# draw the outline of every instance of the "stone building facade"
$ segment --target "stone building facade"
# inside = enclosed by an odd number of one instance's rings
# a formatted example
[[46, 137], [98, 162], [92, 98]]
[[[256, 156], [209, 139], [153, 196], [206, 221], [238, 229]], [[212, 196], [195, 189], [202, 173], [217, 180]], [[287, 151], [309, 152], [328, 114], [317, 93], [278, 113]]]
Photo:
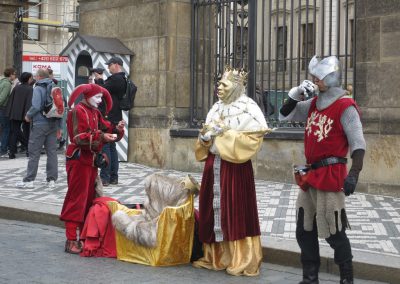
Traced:
[[363, 0], [358, 2], [356, 11], [357, 19], [356, 44], [357, 64], [356, 75], [357, 101], [362, 111], [362, 118], [367, 144], [367, 152], [364, 169], [361, 176], [361, 181], [366, 192], [392, 193], [400, 197], [400, 99], [398, 95], [400, 87], [399, 73], [400, 67], [400, 54], [398, 46], [400, 42], [400, 2], [387, 0], [381, 1]]
[[[34, 55], [55, 56], [67, 45], [69, 40], [77, 30], [79, 24], [77, 14], [77, 0], [32, 0], [28, 1], [12, 0], [2, 0], [0, 3], [0, 48], [3, 52], [0, 61], [0, 67], [5, 68], [4, 66], [11, 66], [16, 65], [13, 59], [15, 49], [14, 44], [14, 27], [16, 20], [16, 13], [21, 6], [20, 14], [22, 19], [22, 49], [23, 55]], [[24, 69], [23, 71], [32, 71]]]
[[189, 106], [190, 92], [189, 87], [190, 65], [190, 1], [100, 1], [82, 0], [80, 4], [80, 33], [98, 36], [111, 36], [119, 38], [136, 55], [131, 60], [131, 76], [138, 88], [135, 101], [135, 108], [130, 112], [129, 147], [128, 160], [157, 167], [186, 168], [202, 168], [194, 161], [194, 157], [190, 150], [179, 155], [181, 149], [180, 144], [185, 144], [185, 149], [192, 143], [194, 139], [171, 139], [169, 130], [176, 125], [184, 125], [189, 118]]
[[13, 0], [4, 0], [0, 2], [0, 48], [1, 52], [0, 61], [0, 76], [2, 76], [3, 70], [8, 67], [13, 65], [13, 56], [14, 52], [13, 45], [14, 21], [15, 21], [14, 16], [15, 12], [18, 8], [17, 1]]
[[[139, 87], [134, 109], [130, 113], [130, 123], [129, 161], [162, 168], [201, 171], [204, 164], [196, 162], [193, 154], [194, 132], [185, 131], [190, 115], [189, 111], [190, 95], [190, 73], [191, 1], [187, 0], [122, 1], [81, 0], [80, 33], [102, 36], [113, 36], [118, 38], [135, 53], [131, 66], [132, 77]], [[400, 2], [386, 0], [382, 1], [365, 0], [357, 2], [355, 10], [357, 20], [356, 27], [356, 75], [357, 100], [362, 110], [362, 116], [368, 148], [358, 190], [365, 192], [395, 195], [400, 197], [400, 129], [398, 122], [400, 118], [400, 100], [396, 94], [400, 88], [400, 80], [396, 79], [400, 65], [400, 55], [396, 43], [400, 42]], [[265, 139], [263, 148], [254, 160], [254, 166], [257, 178], [289, 182], [293, 182], [291, 169], [293, 164], [304, 163], [302, 139], [292, 140], [282, 139], [276, 135]]]
[[[172, 168], [191, 171], [202, 171], [203, 164], [195, 161], [193, 147], [196, 137], [196, 130], [187, 130], [190, 117], [190, 51], [191, 29], [191, 0], [120, 0], [116, 1], [94, 0], [80, 0], [80, 33], [97, 36], [118, 37], [135, 55], [131, 60], [131, 76], [138, 87], [135, 106], [130, 113], [129, 144], [128, 160], [134, 162], [162, 168]], [[400, 69], [400, 53], [398, 47], [400, 40], [400, 1], [382, 0], [359, 0], [355, 4], [356, 26], [356, 69], [355, 76], [356, 99], [362, 109], [362, 117], [367, 143], [367, 151], [357, 190], [372, 193], [400, 196], [400, 110], [400, 98], [397, 94], [400, 89], [400, 81], [397, 77]], [[304, 163], [302, 139], [289, 140], [276, 135], [265, 138], [262, 149], [253, 162], [257, 178], [293, 183], [292, 170], [292, 165]], [[5, 64], [0, 60], [0, 67]]]

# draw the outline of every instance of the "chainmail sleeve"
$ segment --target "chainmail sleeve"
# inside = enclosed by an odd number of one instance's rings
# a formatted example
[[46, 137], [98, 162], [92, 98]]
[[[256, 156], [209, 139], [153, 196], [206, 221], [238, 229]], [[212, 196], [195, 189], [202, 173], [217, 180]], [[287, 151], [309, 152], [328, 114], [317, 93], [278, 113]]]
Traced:
[[295, 108], [287, 116], [283, 116], [280, 111], [279, 114], [279, 120], [282, 121], [288, 121], [305, 122], [307, 119], [308, 113], [311, 105], [312, 99], [308, 99], [310, 100], [298, 102]]
[[344, 130], [346, 134], [350, 149], [350, 157], [356, 149], [361, 149], [366, 150], [366, 144], [363, 133], [361, 121], [358, 112], [354, 106], [349, 106], [343, 113], [340, 120]]

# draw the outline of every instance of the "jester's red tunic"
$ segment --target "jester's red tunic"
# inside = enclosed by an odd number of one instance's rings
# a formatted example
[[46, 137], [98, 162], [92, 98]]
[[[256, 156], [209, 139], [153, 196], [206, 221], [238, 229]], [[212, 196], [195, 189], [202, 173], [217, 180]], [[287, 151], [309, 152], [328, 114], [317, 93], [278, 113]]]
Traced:
[[[305, 154], [308, 165], [329, 157], [345, 157], [348, 152], [349, 145], [340, 120], [343, 113], [349, 106], [354, 106], [358, 110], [357, 106], [352, 98], [345, 97], [341, 98], [325, 109], [320, 111], [316, 107], [316, 102], [317, 96], [312, 101], [309, 111], [305, 131], [305, 138], [304, 142], [305, 148]], [[347, 175], [346, 164], [333, 164], [310, 171], [307, 181], [314, 188], [325, 191], [339, 191], [343, 188], [344, 180]]]
[[[67, 231], [67, 239], [68, 237], [68, 222], [74, 225], [78, 224], [81, 229], [83, 225], [85, 218], [95, 197], [95, 180], [97, 176], [98, 170], [93, 164], [96, 153], [100, 152], [104, 143], [102, 138], [104, 132], [112, 133], [114, 126], [108, 121], [103, 118], [99, 110], [91, 107], [81, 102], [73, 110], [68, 113], [67, 124], [67, 128], [70, 139], [70, 143], [67, 148], [66, 153], [67, 160], [66, 166], [68, 185], [68, 190], [64, 202], [60, 218], [61, 220], [66, 221]], [[124, 131], [119, 131], [117, 141], [123, 137]]]

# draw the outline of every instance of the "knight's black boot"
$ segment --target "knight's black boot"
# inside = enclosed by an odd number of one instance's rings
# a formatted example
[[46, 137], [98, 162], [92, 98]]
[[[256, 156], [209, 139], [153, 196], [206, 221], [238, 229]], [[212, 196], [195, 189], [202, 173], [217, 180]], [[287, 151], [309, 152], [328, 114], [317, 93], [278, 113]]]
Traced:
[[298, 284], [319, 284], [318, 276], [319, 268], [319, 264], [309, 263], [307, 264], [303, 264], [303, 280]]
[[353, 268], [352, 261], [350, 260], [339, 265], [340, 275], [340, 284], [352, 284], [354, 283], [353, 278]]

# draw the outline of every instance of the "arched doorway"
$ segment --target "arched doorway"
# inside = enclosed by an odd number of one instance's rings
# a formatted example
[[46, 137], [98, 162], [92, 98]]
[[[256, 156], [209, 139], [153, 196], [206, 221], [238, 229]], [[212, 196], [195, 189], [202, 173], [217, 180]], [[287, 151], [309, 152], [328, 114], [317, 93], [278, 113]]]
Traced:
[[78, 56], [76, 61], [75, 70], [75, 87], [81, 84], [87, 84], [89, 79], [90, 73], [89, 69], [93, 67], [92, 59], [90, 55], [87, 51], [82, 51]]
[[[59, 55], [68, 56], [67, 85], [67, 93], [70, 95], [76, 86], [83, 83], [87, 83], [91, 73], [89, 70], [93, 67], [105, 69], [104, 75], [109, 76], [106, 63], [111, 57], [116, 56], [120, 57], [123, 61], [123, 71], [129, 75], [131, 58], [134, 54], [118, 39], [77, 34], [63, 50]], [[125, 133], [123, 138], [117, 144], [117, 149], [120, 161], [126, 161], [128, 160], [129, 112], [127, 111], [123, 111], [122, 116], [127, 123], [125, 127]], [[75, 103], [79, 103], [79, 97], [75, 102]]]

